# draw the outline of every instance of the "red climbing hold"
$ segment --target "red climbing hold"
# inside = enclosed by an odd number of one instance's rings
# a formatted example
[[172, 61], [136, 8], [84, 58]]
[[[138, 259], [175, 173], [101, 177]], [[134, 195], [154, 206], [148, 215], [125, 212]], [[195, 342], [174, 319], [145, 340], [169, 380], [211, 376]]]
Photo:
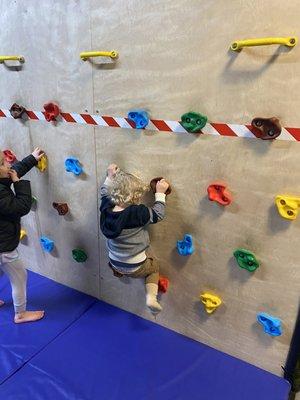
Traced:
[[168, 289], [169, 283], [169, 282], [168, 278], [161, 276], [159, 278], [158, 286], [158, 290], [161, 292], [166, 293]]
[[207, 189], [209, 201], [215, 201], [221, 205], [225, 206], [229, 205], [232, 201], [232, 196], [230, 192], [228, 191], [227, 187], [224, 183], [218, 182], [213, 182], [213, 183], [209, 185]]
[[3, 151], [4, 157], [6, 161], [7, 162], [11, 164], [11, 163], [15, 162], [17, 158], [16, 158], [15, 154], [10, 150], [8, 149]]
[[44, 113], [45, 117], [48, 122], [55, 121], [58, 116], [60, 113], [59, 106], [54, 103], [48, 103], [44, 105]]

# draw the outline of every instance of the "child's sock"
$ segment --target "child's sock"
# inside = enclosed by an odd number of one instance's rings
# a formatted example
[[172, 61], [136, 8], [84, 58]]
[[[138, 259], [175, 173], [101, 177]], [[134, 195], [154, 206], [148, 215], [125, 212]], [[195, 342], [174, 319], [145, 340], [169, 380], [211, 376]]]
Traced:
[[152, 312], [157, 313], [161, 311], [162, 309], [161, 305], [158, 303], [157, 298], [158, 289], [158, 285], [154, 283], [149, 283], [147, 284], [146, 285], [146, 290], [147, 294], [146, 295], [146, 303], [149, 308]]

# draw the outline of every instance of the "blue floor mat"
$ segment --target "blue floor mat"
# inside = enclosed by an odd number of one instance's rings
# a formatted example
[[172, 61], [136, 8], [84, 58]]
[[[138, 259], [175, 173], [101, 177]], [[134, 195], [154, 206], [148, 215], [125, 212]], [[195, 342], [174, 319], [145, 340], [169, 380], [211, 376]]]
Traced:
[[[0, 374], [2, 381], [0, 385], [0, 400], [163, 400], [287, 400], [290, 385], [285, 380], [251, 365], [134, 315], [102, 302], [40, 276], [29, 273], [29, 294], [31, 308], [45, 308], [47, 314], [44, 320], [34, 324], [16, 325], [12, 323], [12, 305], [8, 304], [1, 310], [0, 335]], [[7, 283], [0, 280], [0, 296], [9, 301], [10, 295]]]
[[44, 278], [37, 274], [29, 272], [28, 277], [28, 309], [44, 309], [46, 313], [46, 318], [36, 323], [20, 324], [17, 325], [12, 322], [14, 317], [11, 295], [11, 289], [6, 276], [4, 275], [0, 277], [0, 299], [4, 300], [6, 304], [0, 308], [0, 383], [20, 368], [29, 360], [46, 346], [85, 312], [96, 300], [89, 296], [59, 284], [49, 279]]

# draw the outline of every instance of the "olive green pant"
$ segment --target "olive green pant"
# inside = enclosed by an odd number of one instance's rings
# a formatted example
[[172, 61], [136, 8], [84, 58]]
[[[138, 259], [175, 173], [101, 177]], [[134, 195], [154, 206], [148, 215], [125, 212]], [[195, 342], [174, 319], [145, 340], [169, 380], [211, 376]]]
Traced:
[[140, 266], [138, 270], [132, 273], [124, 274], [120, 273], [119, 271], [115, 270], [113, 266], [109, 263], [110, 268], [113, 270], [114, 276], [119, 277], [126, 276], [134, 278], [140, 278], [145, 277], [145, 282], [146, 284], [151, 283], [158, 284], [159, 278], [159, 265], [158, 261], [151, 257], [147, 257], [147, 258], [144, 263]]

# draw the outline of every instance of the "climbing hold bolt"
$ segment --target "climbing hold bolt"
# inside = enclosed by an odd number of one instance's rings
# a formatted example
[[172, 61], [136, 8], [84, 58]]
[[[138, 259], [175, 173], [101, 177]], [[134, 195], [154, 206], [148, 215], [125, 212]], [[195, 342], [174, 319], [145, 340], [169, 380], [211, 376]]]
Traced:
[[158, 290], [163, 293], [166, 293], [168, 289], [169, 285], [169, 279], [166, 277], [160, 276], [159, 279], [158, 286]]
[[282, 128], [278, 118], [274, 117], [270, 118], [254, 118], [251, 123], [252, 129], [253, 127], [255, 132], [261, 139], [266, 140], [271, 140], [277, 138], [281, 133]]
[[297, 217], [299, 211], [300, 205], [300, 197], [291, 196], [287, 195], [277, 195], [275, 199], [275, 203], [277, 207], [279, 214], [284, 218], [290, 220], [295, 220]]
[[128, 119], [133, 122], [134, 122], [136, 130], [137, 129], [142, 129], [146, 127], [148, 125], [149, 121], [149, 115], [147, 111], [142, 109], [135, 109], [137, 110], [132, 110], [128, 112]]
[[251, 252], [242, 248], [238, 248], [233, 253], [239, 266], [244, 269], [248, 270], [249, 272], [253, 272], [259, 267], [259, 263], [256, 258], [254, 254]]
[[48, 122], [55, 121], [56, 121], [56, 119], [60, 113], [60, 111], [58, 105], [51, 102], [44, 105], [44, 112], [45, 118]]
[[17, 160], [16, 156], [11, 150], [7, 149], [8, 150], [3, 150], [4, 157], [6, 161], [7, 162], [11, 164], [15, 162]]
[[70, 157], [65, 160], [65, 168], [67, 172], [71, 172], [78, 176], [79, 175], [83, 172], [83, 168], [82, 168], [78, 159], [76, 158]]
[[177, 243], [177, 249], [179, 254], [182, 255], [191, 255], [194, 251], [192, 236], [189, 234], [185, 234], [183, 239], [182, 241], [178, 240]]
[[68, 213], [69, 209], [67, 203], [59, 203], [53, 202], [53, 207], [57, 210], [59, 215], [64, 215]]
[[226, 184], [217, 181], [210, 184], [207, 189], [208, 195], [208, 197], [210, 201], [214, 201], [218, 203], [223, 206], [225, 206], [229, 205], [232, 201], [232, 196], [230, 192], [228, 191], [227, 186]]
[[40, 238], [40, 242], [42, 246], [43, 249], [47, 252], [51, 252], [53, 250], [54, 246], [54, 241], [44, 236]]
[[200, 133], [201, 131], [205, 126], [207, 122], [208, 118], [202, 114], [191, 111], [187, 113], [186, 113], [181, 116], [181, 125], [190, 133]]
[[206, 311], [210, 314], [212, 313], [222, 304], [222, 300], [218, 296], [210, 294], [211, 293], [202, 293], [201, 295], [200, 293], [200, 298], [205, 307]]
[[[162, 177], [156, 177], [158, 178], [153, 178], [150, 182], [150, 186], [154, 194], [155, 192], [156, 194], [156, 186], [157, 182], [161, 180], [162, 179], [164, 178]], [[172, 190], [170, 184], [166, 192], [164, 193], [167, 195], [169, 195], [170, 194]]]
[[264, 332], [272, 336], [280, 336], [282, 333], [281, 320], [277, 318], [266, 313], [261, 312], [257, 314], [257, 321], [263, 326]]
[[26, 111], [25, 107], [22, 106], [15, 103], [11, 106], [10, 110], [10, 113], [14, 119], [22, 118], [23, 115]]
[[84, 250], [77, 248], [72, 250], [72, 256], [75, 261], [81, 263], [86, 261], [88, 257]]

